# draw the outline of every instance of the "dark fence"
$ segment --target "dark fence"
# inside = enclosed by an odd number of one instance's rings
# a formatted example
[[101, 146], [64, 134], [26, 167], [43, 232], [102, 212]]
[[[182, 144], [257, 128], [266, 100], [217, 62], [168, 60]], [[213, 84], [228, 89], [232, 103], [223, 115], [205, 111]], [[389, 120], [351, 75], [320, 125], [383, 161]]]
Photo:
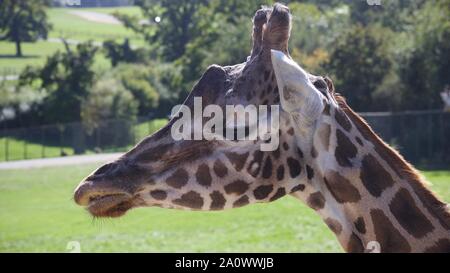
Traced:
[[[126, 151], [143, 138], [157, 130], [165, 122], [155, 122], [140, 117], [136, 122], [132, 122], [124, 120], [110, 120], [102, 122], [95, 130], [88, 130], [80, 123], [75, 123], [16, 129], [5, 129], [0, 132], [0, 161], [61, 156], [76, 154]], [[378, 134], [388, 143], [398, 149], [406, 159], [416, 165], [423, 167], [429, 167], [450, 168], [450, 113], [441, 111], [422, 111], [418, 112], [384, 113], [365, 113], [361, 114]]]
[[363, 113], [361, 114], [378, 134], [388, 143], [395, 147], [407, 160], [416, 165], [424, 167], [438, 167], [450, 169], [450, 112], [446, 112], [439, 110], [434, 110], [430, 111], [413, 111], [394, 113]]
[[93, 153], [116, 152], [125, 151], [129, 149], [143, 138], [159, 129], [165, 120], [161, 120], [153, 121], [140, 118], [136, 121], [120, 120], [107, 120], [100, 123], [96, 128], [91, 130], [81, 123], [73, 123], [50, 125], [34, 127], [14, 129], [5, 129], [0, 131], [0, 161], [5, 161], [25, 159], [53, 157], [77, 154]]

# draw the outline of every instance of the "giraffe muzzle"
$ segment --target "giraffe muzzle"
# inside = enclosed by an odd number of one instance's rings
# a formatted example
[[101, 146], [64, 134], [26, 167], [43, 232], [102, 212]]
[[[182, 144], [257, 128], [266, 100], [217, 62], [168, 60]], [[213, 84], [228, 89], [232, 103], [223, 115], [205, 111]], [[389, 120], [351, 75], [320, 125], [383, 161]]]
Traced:
[[84, 181], [76, 188], [74, 195], [74, 199], [77, 204], [85, 207], [94, 217], [118, 217], [126, 213], [127, 210], [131, 209], [134, 205], [134, 199], [132, 195], [122, 190], [109, 188], [101, 188], [91, 181]]

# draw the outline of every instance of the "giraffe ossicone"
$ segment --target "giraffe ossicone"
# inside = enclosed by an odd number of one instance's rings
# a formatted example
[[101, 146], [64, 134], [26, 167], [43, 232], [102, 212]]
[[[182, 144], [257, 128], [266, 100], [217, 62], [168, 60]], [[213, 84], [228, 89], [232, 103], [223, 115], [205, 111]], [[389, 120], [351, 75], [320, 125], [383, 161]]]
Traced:
[[[291, 17], [288, 7], [276, 3], [271, 9], [266, 7], [257, 11], [253, 19], [253, 45], [250, 56], [244, 63], [231, 66], [211, 65], [193, 88], [183, 105], [193, 111], [196, 96], [202, 98], [203, 106], [214, 105], [224, 108], [228, 105], [281, 105], [279, 116], [279, 145], [275, 151], [261, 151], [261, 144], [269, 140], [231, 141], [216, 139], [187, 140], [183, 139], [175, 140], [171, 134], [171, 129], [180, 117], [174, 117], [159, 131], [143, 140], [115, 161], [102, 166], [86, 177], [75, 190], [74, 201], [85, 208], [95, 217], [120, 217], [132, 208], [157, 206], [167, 208], [198, 210], [221, 210], [239, 207], [258, 202], [271, 202], [290, 194], [315, 210], [334, 233], [345, 250], [351, 252], [361, 252], [373, 249], [374, 241], [381, 252], [450, 252], [450, 216], [447, 206], [425, 187], [422, 178], [399, 154], [384, 143], [357, 114], [350, 109], [342, 97], [336, 94], [331, 79], [310, 75], [289, 58], [287, 47], [291, 29]], [[206, 122], [212, 117], [192, 117], [192, 124]]]

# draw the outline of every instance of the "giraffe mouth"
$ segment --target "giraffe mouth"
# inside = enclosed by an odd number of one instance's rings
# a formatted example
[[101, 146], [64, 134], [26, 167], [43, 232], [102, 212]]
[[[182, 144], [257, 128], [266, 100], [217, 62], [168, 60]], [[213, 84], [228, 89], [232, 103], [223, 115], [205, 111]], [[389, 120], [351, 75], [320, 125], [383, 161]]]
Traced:
[[128, 210], [132, 208], [134, 204], [132, 197], [128, 194], [124, 194], [111, 194], [100, 196], [93, 196], [89, 197], [89, 202], [87, 206], [87, 210], [95, 217], [119, 217], [125, 214]]

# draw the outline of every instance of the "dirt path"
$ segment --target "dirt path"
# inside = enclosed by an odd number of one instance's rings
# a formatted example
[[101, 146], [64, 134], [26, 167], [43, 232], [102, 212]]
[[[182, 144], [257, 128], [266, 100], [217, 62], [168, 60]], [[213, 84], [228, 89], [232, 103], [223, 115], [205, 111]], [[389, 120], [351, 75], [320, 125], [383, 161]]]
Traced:
[[90, 11], [69, 11], [69, 13], [76, 15], [86, 20], [99, 23], [110, 24], [118, 25], [122, 23], [115, 17], [111, 15], [107, 14]]
[[59, 166], [76, 165], [92, 163], [99, 163], [111, 161], [116, 159], [123, 154], [121, 153], [111, 153], [107, 154], [81, 155], [64, 157], [50, 158], [39, 159], [23, 160], [14, 161], [8, 162], [4, 162], [0, 163], [0, 170], [19, 169], [39, 168], [46, 167]]

